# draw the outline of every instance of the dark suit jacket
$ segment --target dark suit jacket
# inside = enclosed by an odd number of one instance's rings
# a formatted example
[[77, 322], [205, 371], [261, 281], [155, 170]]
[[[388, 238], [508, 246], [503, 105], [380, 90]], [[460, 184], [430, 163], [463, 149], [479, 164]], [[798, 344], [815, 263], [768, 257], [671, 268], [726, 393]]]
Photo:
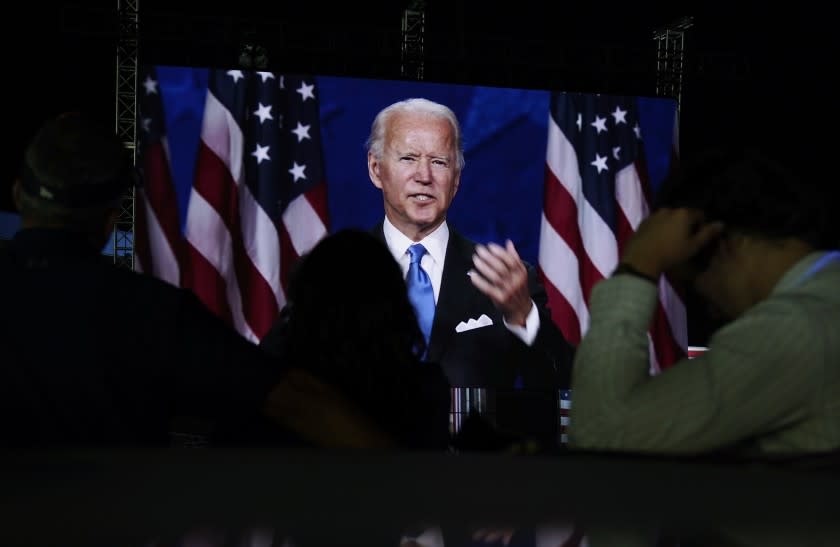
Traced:
[[[547, 296], [534, 268], [527, 263], [531, 296], [540, 313], [540, 327], [534, 343], [529, 347], [505, 327], [501, 313], [488, 298], [474, 287], [467, 274], [473, 267], [472, 259], [475, 243], [461, 235], [449, 225], [450, 234], [444, 264], [440, 291], [429, 345], [428, 360], [439, 362], [453, 387], [479, 387], [503, 389], [512, 389], [520, 377], [522, 388], [537, 390], [567, 388], [569, 384], [573, 351], [553, 322], [547, 307]], [[483, 313], [492, 320], [492, 325], [456, 333], [456, 326], [461, 322], [479, 318]], [[381, 222], [374, 230], [374, 234], [384, 243], [384, 232]]]

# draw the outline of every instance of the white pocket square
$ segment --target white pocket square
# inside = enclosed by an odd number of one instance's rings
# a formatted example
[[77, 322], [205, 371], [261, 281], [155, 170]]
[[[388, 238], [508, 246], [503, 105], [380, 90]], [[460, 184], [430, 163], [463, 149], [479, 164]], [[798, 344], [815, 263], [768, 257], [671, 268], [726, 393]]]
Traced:
[[456, 326], [455, 331], [459, 333], [483, 327], [488, 326], [493, 324], [493, 321], [485, 314], [483, 314], [477, 319], [470, 318], [467, 322], [462, 321]]

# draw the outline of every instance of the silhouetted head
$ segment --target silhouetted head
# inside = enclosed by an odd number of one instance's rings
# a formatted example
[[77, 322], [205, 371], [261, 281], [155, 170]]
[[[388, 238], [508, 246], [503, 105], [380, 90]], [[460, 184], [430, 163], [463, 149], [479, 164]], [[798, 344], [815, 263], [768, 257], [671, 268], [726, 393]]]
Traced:
[[664, 183], [659, 195], [657, 207], [687, 207], [702, 210], [706, 221], [721, 221], [724, 225], [723, 233], [693, 258], [684, 273], [696, 290], [710, 306], [714, 315], [729, 319], [737, 317], [768, 295], [785, 271], [797, 261], [812, 251], [831, 247], [835, 240], [825, 190], [816, 177], [802, 176], [807, 172], [791, 155], [781, 156], [753, 147], [709, 150]]
[[710, 149], [698, 156], [692, 164], [685, 166], [665, 182], [658, 198], [658, 206], [698, 208], [704, 212], [707, 220], [724, 222], [728, 232], [736, 231], [756, 237], [769, 239], [798, 238], [817, 248], [830, 246], [832, 234], [823, 190], [817, 181], [803, 175], [805, 170], [757, 148], [739, 147], [726, 149]]
[[398, 265], [383, 243], [367, 232], [349, 229], [326, 236], [299, 263], [289, 289], [290, 308], [287, 327], [289, 357], [291, 361], [341, 385], [353, 385], [360, 389], [380, 389], [397, 382], [406, 368], [414, 365], [417, 352], [423, 350], [423, 338], [407, 295], [405, 283]]
[[81, 113], [65, 113], [46, 122], [27, 146], [19, 177], [14, 188], [14, 196], [25, 227], [51, 227], [83, 232], [106, 238], [110, 234], [121, 198], [133, 182], [133, 172], [126, 150], [114, 133]]

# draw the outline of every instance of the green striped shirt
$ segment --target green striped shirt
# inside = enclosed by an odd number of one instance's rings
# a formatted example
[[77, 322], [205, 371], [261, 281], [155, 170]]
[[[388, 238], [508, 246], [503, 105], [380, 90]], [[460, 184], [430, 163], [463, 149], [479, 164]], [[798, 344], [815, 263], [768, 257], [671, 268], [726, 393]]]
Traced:
[[709, 351], [690, 361], [685, 359], [656, 376], [650, 376], [647, 331], [656, 303], [656, 286], [631, 275], [617, 275], [596, 284], [590, 297], [590, 327], [576, 352], [572, 381], [572, 407], [570, 412], [569, 445], [576, 448], [641, 452], [696, 453], [734, 447], [750, 453], [779, 454], [799, 454], [840, 448], [840, 262], [833, 260], [811, 275], [807, 272], [826, 253], [812, 253], [793, 266], [776, 285], [769, 296], [713, 335], [709, 343]]

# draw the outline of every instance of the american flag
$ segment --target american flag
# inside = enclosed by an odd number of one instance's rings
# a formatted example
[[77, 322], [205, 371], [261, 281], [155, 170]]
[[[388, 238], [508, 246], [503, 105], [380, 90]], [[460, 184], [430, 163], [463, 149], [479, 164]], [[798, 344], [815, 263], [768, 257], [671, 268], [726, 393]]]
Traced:
[[151, 68], [146, 72], [138, 98], [140, 118], [138, 122], [140, 145], [138, 149], [138, 164], [142, 172], [141, 183], [136, 193], [135, 230], [134, 245], [135, 269], [146, 272], [177, 286], [181, 285], [182, 258], [184, 247], [179, 227], [178, 209], [176, 205], [175, 188], [169, 165], [169, 152], [163, 108], [155, 69]]
[[[645, 159], [643, 133], [636, 98], [587, 94], [553, 93], [551, 97], [546, 162], [546, 171], [538, 263], [540, 274], [547, 290], [553, 319], [569, 341], [576, 345], [585, 333], [589, 323], [588, 298], [594, 285], [611, 274], [618, 262], [623, 246], [649, 212], [652, 197]], [[668, 367], [686, 354], [687, 344], [686, 314], [683, 300], [664, 276], [659, 282], [659, 301], [649, 333], [652, 374]], [[673, 150], [676, 157], [676, 117]]]
[[181, 220], [171, 169], [165, 125], [164, 106], [154, 67], [148, 67], [141, 76], [139, 120], [142, 185], [137, 194], [135, 249], [135, 268], [194, 291], [207, 307], [230, 323], [241, 335], [257, 343], [266, 333], [286, 301], [285, 292], [291, 265], [328, 232], [327, 196], [321, 152], [318, 100], [313, 77], [258, 71], [210, 70], [193, 177], [184, 216]]

